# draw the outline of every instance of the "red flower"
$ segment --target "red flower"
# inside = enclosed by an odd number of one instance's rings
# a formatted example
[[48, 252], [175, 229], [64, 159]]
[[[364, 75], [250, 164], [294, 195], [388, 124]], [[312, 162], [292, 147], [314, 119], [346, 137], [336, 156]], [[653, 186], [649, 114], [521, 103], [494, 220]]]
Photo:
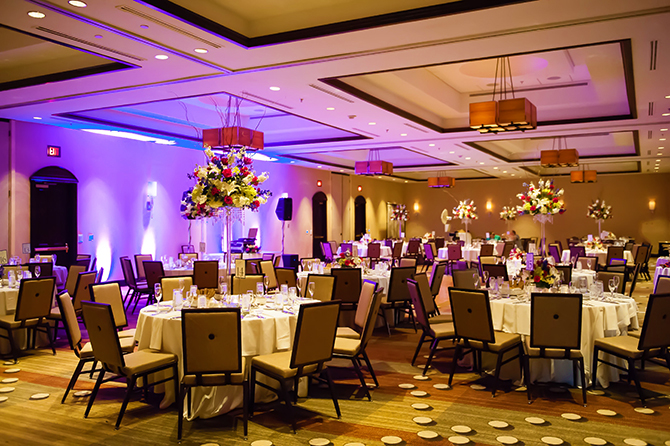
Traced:
[[244, 157], [243, 161], [244, 163], [244, 164], [248, 165], [252, 164], [253, 160], [252, 159], [248, 157]]
[[221, 160], [222, 163], [224, 164], [228, 164], [228, 158], [226, 157], [222, 157]]
[[554, 185], [552, 183], [550, 186], [550, 189], [554, 189]]
[[531, 212], [532, 211], [535, 211], [536, 209], [536, 205], [535, 207], [534, 205], [530, 207]]
[[553, 200], [554, 203], [558, 202], [558, 198], [556, 197], [554, 197]]
[[259, 182], [257, 175], [256, 177], [255, 175], [251, 182], [252, 185], [254, 186], [258, 186]]
[[219, 158], [215, 156], [211, 158], [212, 162], [217, 162]]
[[255, 200], [252, 204], [254, 208], [258, 208], [260, 206], [260, 202], [257, 200]]
[[222, 172], [223, 176], [226, 178], [230, 178], [232, 175], [232, 170], [230, 169], [224, 169]]
[[214, 186], [214, 187], [211, 188], [211, 191], [212, 195], [218, 195], [220, 191], [219, 190], [218, 188]]
[[229, 205], [233, 204], [233, 200], [232, 197], [228, 196], [225, 196], [223, 202], [224, 200], [224, 204]]
[[534, 282], [540, 282], [541, 278], [539, 276], [535, 276], [534, 278]]

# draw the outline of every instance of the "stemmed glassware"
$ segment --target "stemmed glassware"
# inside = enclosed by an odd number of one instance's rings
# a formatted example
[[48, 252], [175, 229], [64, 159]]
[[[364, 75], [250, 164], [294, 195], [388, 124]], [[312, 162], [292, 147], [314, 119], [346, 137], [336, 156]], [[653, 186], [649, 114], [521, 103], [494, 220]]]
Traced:
[[483, 282], [484, 287], [486, 288], [488, 287], [489, 279], [489, 271], [484, 270], [482, 273], [483, 279], [484, 279]]
[[36, 278], [39, 278], [41, 273], [41, 269], [40, 266], [35, 266], [35, 268], [34, 270]]
[[473, 277], [475, 289], [479, 289], [480, 287], [480, 279], [479, 274], [475, 272], [474, 274], [473, 272]]
[[610, 291], [612, 300], [614, 297], [614, 292], [617, 288], [617, 285], [615, 279], [617, 277], [612, 277], [608, 282], [608, 287]]
[[308, 291], [311, 299], [315, 298], [314, 297], [315, 287], [315, 283], [313, 282], [309, 282], [308, 287]]
[[162, 299], [162, 288], [160, 283], [156, 283], [154, 286], [154, 295], [156, 302], [156, 311], [159, 311], [160, 307], [160, 303]]
[[303, 295], [302, 291], [303, 287], [301, 281], [297, 279], [296, 284], [297, 295], [299, 298], [303, 297]]
[[263, 280], [264, 286], [264, 294], [268, 294], [269, 288], [270, 279], [268, 276], [264, 276]]

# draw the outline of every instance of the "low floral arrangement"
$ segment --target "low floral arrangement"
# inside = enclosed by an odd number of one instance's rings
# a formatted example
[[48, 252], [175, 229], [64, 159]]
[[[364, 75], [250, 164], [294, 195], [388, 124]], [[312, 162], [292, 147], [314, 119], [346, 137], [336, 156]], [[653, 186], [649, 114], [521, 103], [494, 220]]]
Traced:
[[593, 250], [597, 250], [604, 249], [604, 245], [599, 237], [595, 237], [592, 241], [589, 241], [585, 242], [585, 245], [586, 249]]
[[462, 219], [460, 220], [467, 219], [473, 220], [478, 219], [476, 212], [476, 207], [473, 200], [460, 201], [458, 206], [453, 209], [454, 217]]
[[606, 240], [617, 240], [617, 236], [612, 232], [608, 232], [604, 231], [602, 232], [606, 234], [605, 235], [603, 238]]
[[670, 267], [670, 260], [663, 260], [658, 262], [657, 262], [656, 266], [659, 267], [667, 268]]
[[349, 255], [346, 255], [349, 253], [343, 253], [335, 258], [335, 262], [341, 266], [339, 267], [348, 268], [352, 268], [359, 267], [362, 263], [360, 258]]
[[368, 244], [369, 243], [372, 241], [371, 235], [368, 233], [367, 233], [363, 235], [359, 241], [362, 243]]
[[549, 264], [547, 258], [542, 260], [538, 260], [535, 264], [535, 267], [529, 278], [536, 287], [541, 288], [551, 288], [560, 277], [558, 270], [553, 265]]
[[508, 257], [509, 260], [519, 260], [523, 261], [525, 258], [525, 252], [522, 250], [516, 247], [514, 247], [510, 252], [509, 256]]
[[607, 206], [604, 200], [601, 202], [597, 200], [588, 206], [587, 215], [589, 217], [598, 220], [604, 220], [608, 219], [612, 217], [611, 210], [611, 206]]
[[256, 245], [245, 245], [243, 249], [245, 253], [257, 253], [260, 251], [260, 247]]
[[209, 163], [203, 166], [196, 166], [193, 172], [187, 175], [189, 179], [195, 180], [196, 184], [184, 193], [181, 205], [181, 215], [187, 219], [194, 219], [220, 216], [222, 211], [227, 208], [249, 209], [256, 212], [261, 205], [266, 203], [272, 192], [260, 188], [260, 184], [266, 181], [270, 176], [265, 172], [257, 176], [253, 169], [253, 160], [248, 157], [244, 148], [233, 148], [221, 156], [216, 156], [212, 150], [208, 148], [204, 151]]
[[560, 198], [564, 193], [563, 189], [556, 190], [552, 179], [544, 180], [540, 179], [537, 188], [532, 182], [529, 184], [523, 183], [528, 188], [526, 193], [517, 194], [517, 197], [524, 203], [516, 208], [519, 215], [550, 215], [561, 214], [565, 212], [565, 204]]
[[390, 219], [396, 221], [407, 221], [408, 219], [408, 212], [405, 204], [399, 204], [394, 206], [391, 214]]
[[515, 207], [509, 206], [511, 207], [505, 206], [503, 206], [502, 210], [500, 213], [500, 219], [509, 221], [512, 220], [516, 220], [518, 213]]

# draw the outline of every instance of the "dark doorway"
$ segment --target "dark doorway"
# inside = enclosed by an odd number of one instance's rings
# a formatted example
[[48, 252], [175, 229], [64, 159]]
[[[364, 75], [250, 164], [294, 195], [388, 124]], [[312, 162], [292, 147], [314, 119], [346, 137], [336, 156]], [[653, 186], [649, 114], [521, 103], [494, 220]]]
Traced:
[[327, 241], [327, 196], [322, 192], [318, 192], [312, 196], [312, 215], [313, 237], [313, 257], [324, 259], [320, 243]]
[[74, 175], [68, 171], [59, 167], [52, 166], [41, 169], [31, 176], [30, 205], [30, 233], [31, 255], [40, 254], [57, 254], [57, 265], [68, 266], [76, 261], [77, 249], [77, 185], [78, 181]]
[[362, 196], [358, 195], [355, 199], [355, 220], [354, 224], [355, 240], [360, 240], [366, 232], [366, 199]]

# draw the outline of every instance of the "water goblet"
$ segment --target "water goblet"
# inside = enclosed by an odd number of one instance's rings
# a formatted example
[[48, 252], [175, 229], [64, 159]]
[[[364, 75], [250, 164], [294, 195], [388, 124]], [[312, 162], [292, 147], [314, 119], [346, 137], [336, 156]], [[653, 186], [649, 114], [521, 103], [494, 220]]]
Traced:
[[490, 277], [489, 271], [484, 270], [482, 273], [483, 279], [484, 279], [483, 282], [484, 287], [486, 288], [488, 287], [489, 279], [489, 275]]
[[265, 275], [263, 279], [264, 287], [264, 293], [267, 294], [269, 290], [270, 279], [269, 276]]
[[178, 287], [182, 294], [182, 298], [184, 296], [185, 288], [185, 284], [184, 279], [179, 279], [178, 285], [179, 285]]
[[308, 287], [308, 291], [311, 299], [312, 298], [313, 300], [314, 296], [315, 288], [315, 283], [313, 282], [309, 282]]
[[587, 259], [587, 264], [589, 271], [591, 268], [592, 263], [591, 259]]
[[41, 269], [40, 266], [36, 266], [34, 270], [36, 278], [39, 278], [41, 273]]
[[480, 278], [478, 274], [477, 272], [473, 273], [473, 278], [475, 290], [480, 288]]
[[615, 291], [617, 287], [613, 276], [608, 282], [608, 287], [610, 291], [612, 300], [614, 297], [614, 289]]
[[264, 283], [262, 282], [257, 282], [256, 285], [256, 295], [259, 297], [264, 295]]
[[296, 286], [297, 294], [298, 297], [303, 297], [303, 287], [302, 283], [300, 279], [299, 278], [296, 282]]
[[157, 312], [160, 308], [160, 303], [162, 299], [162, 288], [160, 283], [156, 283], [154, 286], [154, 295], [156, 302], [156, 306]]
[[618, 290], [620, 282], [620, 277], [618, 276], [613, 276], [612, 280], [613, 279], [614, 280], [615, 290]]

